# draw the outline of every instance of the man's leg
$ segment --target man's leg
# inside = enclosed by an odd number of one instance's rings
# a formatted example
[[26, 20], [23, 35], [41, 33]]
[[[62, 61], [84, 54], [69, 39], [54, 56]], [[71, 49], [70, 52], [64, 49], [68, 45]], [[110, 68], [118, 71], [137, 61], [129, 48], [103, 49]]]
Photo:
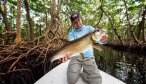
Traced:
[[75, 84], [78, 80], [81, 68], [82, 68], [81, 64], [78, 59], [80, 57], [73, 57], [73, 59], [72, 57], [68, 66], [67, 73], [67, 80], [69, 84]]
[[92, 59], [86, 58], [88, 59], [84, 59], [83, 66], [83, 76], [88, 83], [91, 84], [101, 84], [102, 83], [102, 79], [98, 68], [97, 66], [94, 58]]

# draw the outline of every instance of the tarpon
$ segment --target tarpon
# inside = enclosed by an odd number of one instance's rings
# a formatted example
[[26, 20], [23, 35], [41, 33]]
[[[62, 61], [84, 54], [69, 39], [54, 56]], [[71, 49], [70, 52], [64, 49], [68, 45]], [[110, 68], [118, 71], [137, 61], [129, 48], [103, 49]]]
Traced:
[[98, 42], [98, 40], [99, 42], [102, 36], [105, 32], [102, 30], [96, 30], [83, 36], [75, 40], [71, 41], [67, 44], [63, 46], [55, 52], [51, 58], [51, 62], [53, 62], [55, 60], [65, 57], [65, 56], [70, 54], [71, 56], [72, 57], [78, 55], [78, 54], [83, 52], [87, 50], [88, 49], [93, 46], [94, 48], [93, 44]]

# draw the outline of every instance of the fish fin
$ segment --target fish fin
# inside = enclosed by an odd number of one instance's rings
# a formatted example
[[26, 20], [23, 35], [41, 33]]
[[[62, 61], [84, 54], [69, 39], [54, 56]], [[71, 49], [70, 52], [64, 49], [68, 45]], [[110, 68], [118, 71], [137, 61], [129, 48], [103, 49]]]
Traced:
[[102, 51], [102, 49], [99, 45], [94, 43], [93, 45], [92, 43], [93, 48], [99, 51]]

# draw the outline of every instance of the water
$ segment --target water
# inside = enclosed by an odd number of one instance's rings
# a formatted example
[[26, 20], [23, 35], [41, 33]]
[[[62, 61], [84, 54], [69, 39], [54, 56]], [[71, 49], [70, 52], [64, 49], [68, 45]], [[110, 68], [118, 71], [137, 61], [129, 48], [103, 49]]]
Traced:
[[110, 48], [104, 47], [102, 51], [97, 51], [96, 49], [95, 53], [96, 57], [96, 61], [98, 65], [99, 68], [109, 74], [115, 77], [128, 84], [146, 84], [146, 56], [144, 55], [128, 53], [128, 52], [117, 51]]

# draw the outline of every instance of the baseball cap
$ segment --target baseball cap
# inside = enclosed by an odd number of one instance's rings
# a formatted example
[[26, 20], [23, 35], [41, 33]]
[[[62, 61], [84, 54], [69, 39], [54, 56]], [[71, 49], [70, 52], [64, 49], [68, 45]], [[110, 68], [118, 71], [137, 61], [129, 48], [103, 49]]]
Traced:
[[73, 13], [70, 17], [71, 22], [72, 22], [76, 19], [81, 17], [80, 16], [78, 13]]

